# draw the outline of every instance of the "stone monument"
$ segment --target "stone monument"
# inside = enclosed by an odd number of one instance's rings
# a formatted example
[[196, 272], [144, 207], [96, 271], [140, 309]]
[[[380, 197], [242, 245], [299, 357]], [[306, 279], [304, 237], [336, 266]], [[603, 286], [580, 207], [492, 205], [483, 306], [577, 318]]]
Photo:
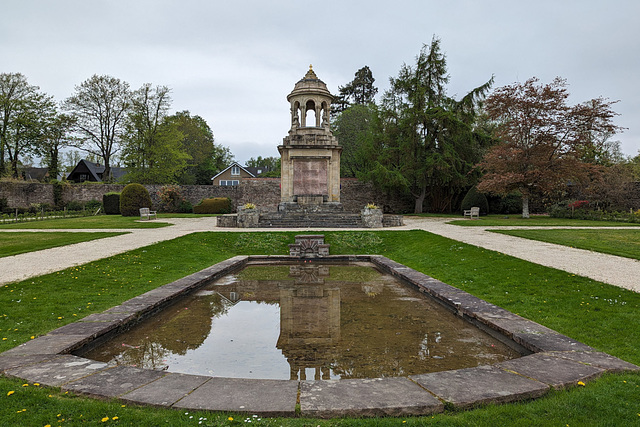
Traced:
[[287, 97], [291, 110], [291, 128], [278, 149], [281, 155], [281, 202], [278, 210], [282, 211], [303, 209], [320, 210], [324, 207], [341, 209], [340, 198], [340, 156], [342, 149], [330, 130], [330, 110], [333, 97], [322, 80], [319, 80], [311, 65], [305, 76], [295, 84], [293, 91]]

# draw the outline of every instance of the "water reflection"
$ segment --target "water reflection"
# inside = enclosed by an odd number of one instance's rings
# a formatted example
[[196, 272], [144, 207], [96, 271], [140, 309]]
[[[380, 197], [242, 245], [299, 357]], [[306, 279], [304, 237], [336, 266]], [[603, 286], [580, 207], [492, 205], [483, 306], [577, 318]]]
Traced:
[[293, 265], [254, 265], [233, 276], [221, 279], [128, 332], [86, 355], [94, 359], [174, 372], [248, 378], [311, 379], [364, 378], [418, 374], [488, 364], [520, 356], [512, 350], [445, 310], [436, 303], [369, 266], [357, 265], [323, 265], [304, 263]]

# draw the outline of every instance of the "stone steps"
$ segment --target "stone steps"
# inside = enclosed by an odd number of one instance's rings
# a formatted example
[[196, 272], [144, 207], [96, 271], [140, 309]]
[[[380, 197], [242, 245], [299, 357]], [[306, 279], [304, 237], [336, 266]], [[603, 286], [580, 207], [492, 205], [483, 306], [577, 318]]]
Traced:
[[287, 212], [286, 214], [282, 213], [270, 213], [260, 215], [259, 223], [259, 227], [270, 228], [303, 228], [316, 227], [339, 228], [357, 228], [364, 227], [359, 214], [349, 214], [345, 213], [335, 214], [305, 213], [297, 213]]

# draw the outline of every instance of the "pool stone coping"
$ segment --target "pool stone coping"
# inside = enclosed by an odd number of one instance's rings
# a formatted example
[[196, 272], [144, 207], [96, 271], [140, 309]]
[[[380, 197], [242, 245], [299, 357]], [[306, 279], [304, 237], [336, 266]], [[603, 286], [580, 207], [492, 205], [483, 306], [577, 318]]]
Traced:
[[540, 397], [552, 389], [563, 389], [585, 383], [607, 372], [640, 371], [639, 367], [609, 355], [389, 259], [378, 255], [331, 255], [317, 260], [321, 262], [369, 262], [431, 296], [455, 313], [494, 335], [500, 334], [514, 341], [524, 356], [492, 365], [402, 377], [319, 381], [246, 379], [201, 376], [112, 365], [71, 354], [90, 344], [103, 342], [163, 309], [177, 298], [227, 274], [239, 270], [249, 262], [300, 261], [299, 257], [277, 256], [237, 256], [140, 295], [102, 312], [89, 315], [0, 354], [0, 374], [97, 398], [117, 398], [127, 403], [181, 409], [239, 412], [264, 416], [342, 417], [427, 415], [444, 411], [445, 407], [464, 409], [491, 403], [504, 403]]

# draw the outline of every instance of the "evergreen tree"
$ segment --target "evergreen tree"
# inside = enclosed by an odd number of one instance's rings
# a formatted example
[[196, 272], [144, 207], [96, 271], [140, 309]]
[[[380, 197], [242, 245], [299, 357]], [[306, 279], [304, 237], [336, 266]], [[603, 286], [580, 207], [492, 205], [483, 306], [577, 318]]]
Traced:
[[374, 102], [374, 98], [378, 91], [374, 85], [375, 79], [369, 67], [365, 66], [356, 72], [353, 80], [344, 86], [339, 86], [339, 95], [335, 96], [332, 105], [332, 113], [334, 117], [346, 110], [350, 106], [356, 104], [364, 105]]
[[415, 213], [421, 213], [425, 200], [429, 201], [431, 211], [452, 211], [460, 197], [469, 186], [474, 166], [481, 158], [481, 148], [490, 140], [473, 127], [479, 104], [492, 84], [493, 79], [473, 90], [459, 101], [446, 96], [446, 86], [449, 81], [445, 55], [441, 52], [439, 39], [434, 37], [430, 45], [424, 45], [416, 59], [416, 66], [402, 65], [398, 77], [390, 79], [391, 87], [384, 95], [382, 103], [380, 127], [368, 150], [371, 154], [369, 171], [363, 175], [381, 188], [408, 193], [415, 199]]

